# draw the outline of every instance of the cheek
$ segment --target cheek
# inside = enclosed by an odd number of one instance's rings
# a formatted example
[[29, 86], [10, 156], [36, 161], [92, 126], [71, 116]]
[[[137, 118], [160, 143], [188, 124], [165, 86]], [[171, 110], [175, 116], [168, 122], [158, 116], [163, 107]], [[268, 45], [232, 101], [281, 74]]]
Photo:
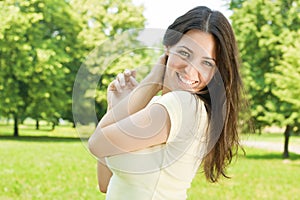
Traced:
[[214, 75], [215, 75], [216, 69], [217, 68], [214, 68], [210, 70], [209, 73], [208, 77], [207, 78], [207, 82], [210, 82]]
[[215, 70], [213, 69], [211, 70], [206, 73], [204, 74], [206, 75], [202, 74], [201, 73], [201, 78], [204, 83], [207, 84], [211, 81], [215, 73]]
[[167, 62], [167, 68], [172, 69], [177, 69], [181, 66], [182, 66], [183, 63], [181, 62], [183, 62], [178, 56], [174, 55], [170, 55]]

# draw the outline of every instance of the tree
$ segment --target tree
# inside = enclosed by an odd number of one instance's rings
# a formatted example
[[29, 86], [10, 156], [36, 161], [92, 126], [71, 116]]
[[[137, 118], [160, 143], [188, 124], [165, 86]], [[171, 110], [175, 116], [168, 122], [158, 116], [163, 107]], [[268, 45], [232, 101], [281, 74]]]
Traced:
[[[82, 29], [81, 22], [81, 16], [71, 8], [69, 4], [64, 1], [55, 2], [51, 1], [44, 1], [45, 5], [38, 9], [33, 2], [32, 6], [34, 11], [42, 14], [43, 18], [38, 24], [31, 24], [32, 28], [38, 30], [40, 34], [35, 34], [34, 39], [30, 44], [34, 46], [34, 42], [42, 43], [44, 48], [40, 48], [36, 50], [36, 54], [38, 61], [35, 67], [40, 71], [34, 75], [36, 76], [35, 82], [31, 84], [30, 96], [32, 97], [32, 102], [27, 109], [28, 115], [37, 120], [44, 119], [52, 123], [53, 128], [58, 122], [58, 118], [62, 117], [64, 112], [70, 107], [71, 96], [67, 93], [71, 91], [73, 80], [81, 60], [85, 55], [83, 42], [79, 39], [79, 34]], [[39, 87], [32, 87], [36, 85]]]
[[1, 22], [2, 22], [0, 35], [1, 57], [1, 77], [2, 77], [0, 85], [1, 93], [0, 92], [1, 110], [3, 115], [13, 115], [15, 123], [14, 126], [14, 135], [18, 137], [18, 120], [21, 114], [25, 113], [26, 106], [29, 102], [28, 93], [28, 87], [26, 83], [28, 74], [21, 72], [29, 70], [32, 59], [28, 51], [31, 47], [27, 45], [24, 38], [20, 37], [30, 26], [29, 21], [39, 16], [27, 15], [23, 16], [20, 11], [20, 8], [12, 4], [10, 4], [5, 1], [0, 2], [2, 8], [1, 15]]
[[1, 36], [0, 40], [1, 50], [0, 49], [1, 56], [0, 61], [3, 80], [0, 84], [1, 96], [0, 102], [2, 113], [8, 115], [12, 114], [15, 121], [15, 126], [14, 135], [18, 137], [18, 120], [23, 116], [35, 118], [37, 120], [41, 119], [52, 120], [56, 119], [60, 116], [60, 112], [64, 109], [66, 100], [65, 89], [68, 84], [65, 77], [69, 72], [67, 65], [73, 59], [69, 56], [69, 52], [78, 44], [77, 36], [81, 29], [78, 23], [78, 19], [66, 1], [54, 0], [47, 0], [41, 1], [31, 0], [29, 1], [1, 1], [1, 8], [6, 11], [1, 13], [1, 18], [6, 18], [1, 29]]
[[286, 42], [282, 47], [282, 58], [279, 62], [275, 67], [275, 74], [269, 74], [270, 81], [276, 85], [276, 88], [273, 92], [278, 98], [282, 103], [279, 107], [279, 110], [285, 111], [284, 119], [282, 119], [283, 125], [287, 126], [284, 133], [285, 138], [284, 147], [284, 157], [289, 157], [288, 149], [289, 139], [292, 132], [299, 132], [300, 105], [300, 101], [299, 97], [300, 91], [300, 83], [299, 85], [300, 77], [300, 60], [299, 62], [300, 54], [300, 29], [282, 33], [282, 39]]
[[[0, 87], [0, 114], [6, 116], [13, 116], [15, 120], [15, 128], [14, 135], [18, 136], [18, 120], [31, 117], [37, 120], [44, 119], [55, 124], [58, 118], [62, 117], [73, 121], [72, 108], [72, 91], [76, 74], [81, 64], [89, 53], [100, 44], [125, 31], [132, 28], [143, 28], [145, 20], [142, 14], [144, 8], [134, 6], [131, 1], [113, 0], [72, 0], [68, 1], [54, 0], [12, 0], [0, 1], [1, 10], [0, 17]], [[121, 67], [111, 66], [112, 70], [101, 78], [100, 88], [105, 88], [111, 78], [129, 65], [131, 61], [122, 63]], [[99, 113], [105, 113], [105, 93], [98, 88], [97, 107]], [[94, 74], [97, 68], [91, 69]], [[112, 48], [118, 49], [118, 45]]]
[[275, 125], [282, 127], [286, 127], [285, 134], [285, 144], [284, 157], [288, 157], [288, 141], [290, 133], [299, 122], [299, 106], [298, 108], [299, 101], [295, 100], [295, 91], [300, 92], [299, 87], [292, 85], [295, 80], [300, 81], [300, 77], [291, 77], [295, 72], [299, 71], [299, 61], [290, 55], [290, 51], [299, 51], [300, 46], [295, 46], [295, 41], [299, 41], [299, 35], [300, 21], [299, 8], [300, 0], [277, 1], [252, 0], [250, 1], [232, 1], [231, 7], [234, 12], [231, 18], [233, 22], [233, 26], [236, 33], [243, 63], [243, 72], [245, 76], [245, 83], [246, 87], [249, 92], [249, 100], [251, 104], [251, 115], [255, 122], [257, 129], [261, 130], [264, 126]]

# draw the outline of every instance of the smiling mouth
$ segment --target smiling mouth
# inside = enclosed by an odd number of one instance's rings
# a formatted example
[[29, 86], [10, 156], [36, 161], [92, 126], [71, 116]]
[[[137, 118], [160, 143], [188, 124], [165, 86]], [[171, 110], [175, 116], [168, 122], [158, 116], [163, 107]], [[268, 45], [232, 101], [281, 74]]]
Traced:
[[185, 84], [191, 87], [193, 87], [199, 83], [199, 81], [198, 81], [187, 79], [178, 73], [176, 73], [177, 76], [180, 81]]

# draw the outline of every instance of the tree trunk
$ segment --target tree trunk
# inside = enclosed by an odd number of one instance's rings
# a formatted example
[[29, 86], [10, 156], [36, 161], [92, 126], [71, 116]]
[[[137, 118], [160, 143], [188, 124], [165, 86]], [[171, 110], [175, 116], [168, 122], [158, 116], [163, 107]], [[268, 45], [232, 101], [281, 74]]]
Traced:
[[289, 152], [288, 148], [289, 144], [289, 139], [291, 132], [292, 127], [289, 125], [287, 125], [284, 133], [284, 147], [283, 158], [289, 158]]
[[18, 123], [18, 118], [17, 114], [12, 115], [14, 116], [14, 137], [18, 137], [19, 136]]
[[55, 124], [56, 126], [55, 122], [52, 122], [52, 126], [51, 130], [53, 131], [55, 128]]
[[36, 123], [36, 130], [39, 130], [39, 120], [37, 118]]

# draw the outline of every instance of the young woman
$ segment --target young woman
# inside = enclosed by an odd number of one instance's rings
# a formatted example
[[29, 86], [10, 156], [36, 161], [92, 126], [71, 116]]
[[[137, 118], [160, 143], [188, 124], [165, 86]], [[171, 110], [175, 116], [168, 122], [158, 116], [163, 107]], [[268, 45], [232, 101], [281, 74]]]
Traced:
[[[99, 123], [94, 133], [89, 140], [89, 149], [98, 159], [98, 178], [100, 190], [106, 193], [106, 199], [144, 199], [186, 199], [186, 193], [200, 165], [202, 166], [207, 179], [215, 183], [221, 175], [226, 177], [225, 169], [236, 152], [239, 142], [237, 130], [241, 83], [239, 72], [238, 52], [233, 31], [227, 19], [218, 11], [213, 11], [206, 7], [196, 7], [174, 21], [165, 33], [163, 43], [166, 48], [165, 54], [159, 58], [158, 62], [147, 76], [138, 84], [135, 80], [135, 72], [128, 70], [121, 74], [108, 87], [108, 111]], [[161, 96], [156, 95], [161, 91]]]

